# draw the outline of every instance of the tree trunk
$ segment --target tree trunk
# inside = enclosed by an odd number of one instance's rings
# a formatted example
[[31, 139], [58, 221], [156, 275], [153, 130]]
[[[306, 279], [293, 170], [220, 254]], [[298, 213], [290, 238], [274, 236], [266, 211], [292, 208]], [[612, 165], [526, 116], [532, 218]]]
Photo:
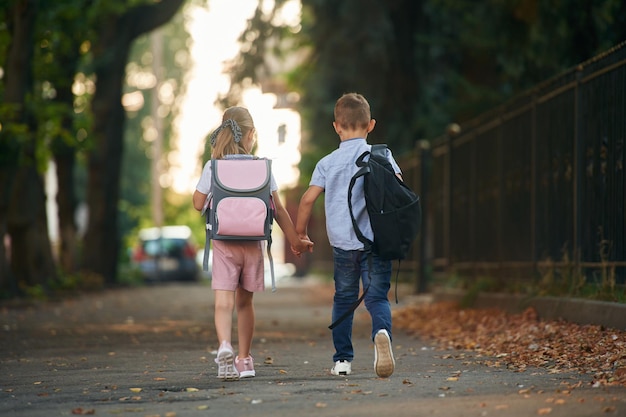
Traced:
[[77, 229], [75, 219], [75, 214], [77, 205], [74, 181], [75, 162], [76, 158], [75, 153], [75, 148], [69, 146], [59, 139], [55, 145], [53, 151], [56, 164], [56, 170], [58, 186], [57, 197], [59, 228], [59, 265], [62, 271], [66, 273], [75, 273], [78, 269], [78, 244]]
[[134, 39], [138, 36], [166, 23], [178, 10], [185, 0], [163, 0], [158, 3], [136, 7], [121, 16], [101, 16], [97, 42], [94, 46], [94, 61], [97, 80], [96, 91], [92, 101], [92, 110], [94, 118], [93, 135], [95, 144], [88, 156], [88, 178], [87, 200], [89, 215], [89, 223], [83, 246], [83, 268], [104, 278], [106, 283], [114, 283], [117, 278], [117, 267], [120, 246], [117, 206], [119, 195], [125, 114], [121, 102], [122, 89], [128, 53]]
[[35, 165], [27, 165], [19, 168], [15, 180], [15, 186], [11, 195], [11, 202], [8, 214], [8, 231], [11, 237], [11, 267], [18, 280], [19, 288], [39, 286], [46, 289], [48, 284], [56, 280], [57, 276], [49, 238], [46, 211], [46, 198], [42, 176], [37, 171]]
[[[62, 271], [69, 274], [77, 272], [79, 268], [79, 258], [77, 228], [75, 217], [77, 205], [77, 200], [74, 180], [76, 163], [76, 143], [69, 145], [64, 137], [58, 137], [53, 140], [52, 151], [56, 164], [56, 170], [58, 189], [56, 198], [58, 210], [59, 236], [59, 265]], [[74, 48], [59, 48], [57, 64], [61, 70], [61, 74], [56, 82], [57, 95], [55, 100], [68, 110], [63, 115], [60, 124], [63, 131], [74, 133], [73, 120], [74, 95], [72, 91], [72, 85], [80, 57], [78, 50], [78, 45]], [[73, 45], [77, 43], [73, 38], [66, 41]], [[72, 22], [67, 22], [68, 27]]]
[[[10, 151], [0, 159], [0, 178], [3, 193], [0, 199], [0, 230], [2, 234], [0, 270], [5, 273], [8, 269], [6, 263], [6, 253], [10, 251], [11, 273], [6, 274], [11, 281], [2, 284], [15, 292], [22, 286], [46, 285], [49, 280], [56, 278], [56, 272], [48, 236], [44, 187], [41, 174], [37, 172], [35, 157], [35, 136], [37, 131], [32, 114], [27, 111], [25, 105], [26, 96], [32, 89], [32, 59], [34, 42], [33, 37], [37, 8], [37, 0], [17, 0], [7, 12], [11, 41], [6, 61], [5, 104], [12, 106], [15, 110], [10, 119], [3, 121], [7, 128], [3, 129], [2, 148]], [[9, 129], [11, 125], [24, 127], [26, 131], [17, 136], [16, 130]], [[5, 247], [5, 231], [10, 237], [9, 248]]]

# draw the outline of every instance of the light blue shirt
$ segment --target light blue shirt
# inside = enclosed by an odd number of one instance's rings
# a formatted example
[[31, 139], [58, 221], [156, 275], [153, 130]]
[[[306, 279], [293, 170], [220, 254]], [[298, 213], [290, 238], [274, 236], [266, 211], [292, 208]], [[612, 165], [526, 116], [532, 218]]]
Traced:
[[[362, 250], [364, 246], [358, 239], [354, 231], [347, 201], [349, 185], [352, 177], [359, 169], [354, 163], [363, 152], [370, 151], [371, 147], [363, 137], [342, 141], [337, 149], [320, 160], [316, 165], [309, 185], [318, 186], [325, 190], [325, 206], [327, 235], [331, 246], [344, 250]], [[359, 178], [354, 185], [352, 196], [353, 211], [358, 226], [365, 237], [372, 240], [373, 234], [365, 205], [363, 185], [363, 178]], [[389, 149], [387, 155], [396, 173], [401, 174], [400, 170]]]

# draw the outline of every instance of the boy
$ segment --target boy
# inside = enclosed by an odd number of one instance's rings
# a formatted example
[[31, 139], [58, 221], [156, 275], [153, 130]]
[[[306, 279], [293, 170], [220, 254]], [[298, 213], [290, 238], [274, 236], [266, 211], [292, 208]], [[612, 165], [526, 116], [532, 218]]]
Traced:
[[[375, 126], [375, 120], [371, 118], [370, 105], [362, 95], [355, 93], [348, 93], [339, 98], [335, 104], [333, 126], [340, 139], [339, 148], [320, 160], [315, 167], [309, 187], [302, 196], [299, 206], [295, 230], [304, 239], [308, 239], [307, 227], [315, 201], [324, 191], [325, 197], [326, 227], [329, 241], [333, 249], [335, 291], [332, 314], [333, 322], [351, 309], [359, 294], [359, 280], [363, 280], [363, 289], [371, 281], [364, 303], [372, 321], [372, 338], [375, 349], [374, 365], [377, 376], [387, 378], [393, 373], [395, 365], [391, 344], [391, 309], [388, 299], [391, 277], [391, 261], [385, 261], [373, 254], [372, 271], [368, 271], [368, 257], [352, 226], [347, 199], [347, 192], [351, 178], [358, 169], [354, 161], [363, 153], [372, 149], [365, 139]], [[349, 375], [354, 354], [352, 339], [353, 313], [331, 330], [335, 351], [333, 357], [334, 365], [331, 371], [332, 375]], [[363, 178], [357, 181], [353, 191], [352, 202], [356, 220], [365, 237], [373, 240], [373, 234], [366, 209], [363, 187]], [[402, 174], [390, 151], [387, 156], [397, 175]]]

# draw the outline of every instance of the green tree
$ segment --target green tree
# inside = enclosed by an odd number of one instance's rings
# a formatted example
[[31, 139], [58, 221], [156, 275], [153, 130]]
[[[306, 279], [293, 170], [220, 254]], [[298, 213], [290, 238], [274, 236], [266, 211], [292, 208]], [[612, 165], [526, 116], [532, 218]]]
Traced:
[[85, 239], [89, 244], [83, 247], [83, 267], [102, 277], [109, 283], [115, 282], [117, 273], [117, 262], [119, 257], [120, 237], [111, 233], [116, 233], [117, 228], [120, 175], [123, 151], [123, 136], [125, 116], [121, 101], [125, 70], [131, 44], [137, 37], [154, 29], [167, 22], [178, 10], [184, 0], [163, 0], [160, 2], [140, 5], [120, 11], [112, 8], [92, 16], [98, 37], [93, 46], [93, 63], [97, 86], [91, 104], [94, 121], [92, 132], [94, 144], [88, 155], [88, 167], [87, 204], [89, 208], [89, 221]]
[[[75, 192], [77, 150], [82, 150], [86, 156], [88, 174], [86, 199], [89, 207], [89, 225], [82, 255], [82, 268], [111, 282], [115, 281], [119, 244], [117, 232], [117, 209], [125, 116], [121, 104], [122, 88], [129, 49], [136, 38], [167, 22], [180, 8], [184, 0], [146, 0], [99, 2], [88, 0], [62, 0], [55, 2], [42, 2], [38, 0], [9, 0], [6, 7], [0, 8], [0, 79], [0, 156], [0, 236], [10, 235], [11, 263], [7, 265], [4, 238], [0, 243], [0, 287], [16, 293], [19, 287], [43, 286], [56, 280], [57, 274], [48, 237], [44, 188], [42, 174], [51, 155], [56, 159], [60, 187], [58, 197], [62, 242], [61, 267], [68, 272], [77, 268], [76, 228], [73, 218], [77, 200]], [[86, 90], [78, 96], [72, 89], [77, 86]]]
[[1, 187], [0, 204], [0, 235], [8, 234], [11, 238], [11, 270], [7, 265], [4, 241], [0, 253], [0, 270], [3, 286], [15, 292], [19, 290], [16, 276], [19, 271], [20, 283], [25, 286], [32, 286], [57, 279], [48, 236], [44, 186], [41, 174], [41, 159], [38, 154], [44, 146], [39, 142], [37, 118], [33, 103], [29, 98], [36, 94], [33, 63], [36, 27], [39, 5], [35, 0], [20, 0], [11, 2], [3, 11], [3, 23], [10, 37], [3, 37], [3, 68], [7, 69], [3, 80], [3, 105], [0, 112], [2, 122], [0, 142], [0, 180]]
[[[191, 66], [189, 50], [190, 37], [185, 28], [185, 13], [177, 13], [170, 22], [160, 28], [163, 40], [162, 51], [162, 69], [160, 75], [154, 74], [153, 65], [154, 61], [151, 34], [143, 35], [134, 42], [126, 70], [126, 81], [123, 94], [134, 103], [126, 107], [127, 120], [124, 136], [124, 152], [121, 183], [120, 214], [119, 228], [121, 236], [140, 226], [145, 227], [152, 226], [150, 211], [151, 177], [152, 143], [143, 138], [146, 130], [156, 125], [151, 114], [154, 94], [157, 88], [161, 89], [159, 114], [161, 120], [164, 156], [175, 149], [172, 142], [174, 121], [179, 112], [180, 98], [184, 96], [186, 89], [185, 79], [186, 71]], [[162, 157], [160, 162], [163, 172], [168, 172], [169, 168], [168, 158]], [[165, 209], [165, 221], [170, 224], [180, 220], [168, 217]], [[165, 195], [163, 200], [166, 207], [170, 202]]]
[[[305, 144], [301, 172], [309, 172], [320, 156], [336, 146], [337, 140], [330, 126], [334, 102], [344, 91], [362, 92], [370, 101], [377, 124], [370, 137], [373, 142], [387, 142], [397, 153], [411, 150], [418, 139], [439, 136], [450, 122], [462, 122], [530, 87], [626, 39], [626, 4], [620, 0], [573, 0], [541, 2], [536, 0], [491, 0], [480, 2], [469, 0], [301, 0], [302, 8], [301, 27], [291, 28], [274, 18], [286, 2], [277, 1], [271, 14], [263, 14], [261, 6], [243, 34], [241, 53], [236, 63], [241, 68], [233, 73], [232, 99], [245, 83], [254, 82], [264, 84], [267, 78], [281, 78], [292, 90], [300, 93], [305, 137], [315, 138]], [[287, 53], [303, 56], [299, 66], [288, 72], [276, 72], [269, 63]]]

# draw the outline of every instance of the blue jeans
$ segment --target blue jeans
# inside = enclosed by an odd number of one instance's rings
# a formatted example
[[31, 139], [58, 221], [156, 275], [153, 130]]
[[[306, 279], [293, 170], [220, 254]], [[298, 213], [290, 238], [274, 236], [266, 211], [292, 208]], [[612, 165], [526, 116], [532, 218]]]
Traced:
[[[388, 297], [390, 286], [392, 265], [390, 261], [383, 261], [375, 255], [372, 256], [372, 272], [368, 271], [368, 255], [361, 251], [349, 251], [333, 248], [335, 293], [332, 314], [333, 322], [351, 308], [358, 298], [361, 280], [365, 289], [371, 279], [369, 289], [364, 299], [365, 306], [371, 317], [372, 323], [372, 341], [377, 331], [386, 328], [391, 338], [391, 309]], [[333, 361], [343, 360], [352, 361], [354, 356], [352, 341], [353, 314], [351, 314], [331, 331], [335, 350]]]

